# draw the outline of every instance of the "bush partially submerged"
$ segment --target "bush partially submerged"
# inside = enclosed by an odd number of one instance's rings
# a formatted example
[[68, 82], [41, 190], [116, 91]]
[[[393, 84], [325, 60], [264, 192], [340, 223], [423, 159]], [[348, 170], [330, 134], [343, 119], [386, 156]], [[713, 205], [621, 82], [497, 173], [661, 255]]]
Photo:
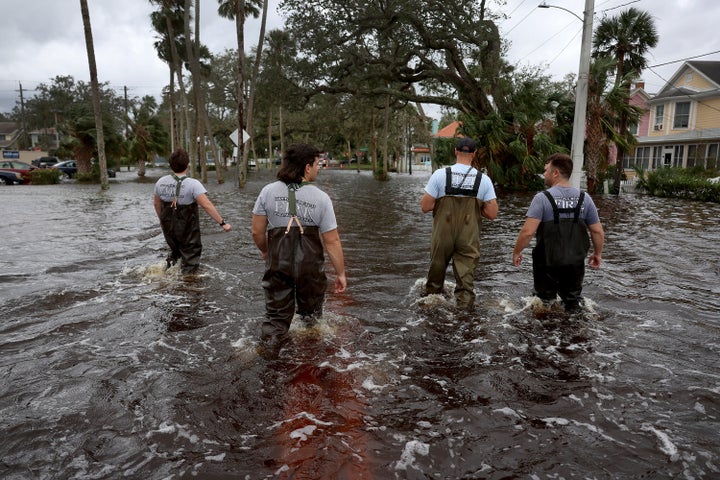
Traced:
[[34, 185], [48, 185], [55, 184], [59, 183], [62, 175], [60, 171], [48, 168], [41, 168], [30, 171], [31, 179], [31, 183]]
[[720, 203], [720, 183], [713, 183], [708, 179], [716, 172], [706, 171], [698, 171], [697, 169], [661, 168], [645, 175], [642, 171], [637, 186], [652, 196], [680, 198]]

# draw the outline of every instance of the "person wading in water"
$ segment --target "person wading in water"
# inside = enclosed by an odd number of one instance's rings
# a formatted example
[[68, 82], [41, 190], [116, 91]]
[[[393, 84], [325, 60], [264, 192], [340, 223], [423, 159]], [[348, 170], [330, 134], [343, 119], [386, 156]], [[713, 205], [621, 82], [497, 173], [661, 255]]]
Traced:
[[479, 225], [481, 217], [493, 220], [497, 217], [498, 209], [494, 188], [489, 177], [484, 175], [471, 165], [476, 149], [476, 144], [471, 138], [463, 137], [458, 140], [455, 151], [456, 162], [453, 166], [439, 169], [432, 174], [420, 202], [422, 213], [433, 212], [433, 226], [431, 240], [431, 260], [426, 285], [426, 294], [437, 294], [443, 291], [446, 270], [451, 258], [456, 282], [454, 293], [457, 305], [462, 308], [473, 307], [475, 298], [473, 283], [475, 270], [480, 256]]
[[204, 209], [212, 219], [216, 222], [227, 232], [231, 230], [231, 225], [224, 220], [206, 194], [207, 191], [200, 181], [187, 176], [189, 157], [186, 151], [181, 148], [172, 153], [169, 159], [169, 164], [173, 173], [162, 177], [156, 182], [154, 190], [154, 207], [160, 223], [166, 241], [171, 250], [166, 259], [168, 269], [181, 259], [181, 271], [186, 274], [195, 273], [199, 267], [202, 250], [198, 205]]
[[278, 350], [286, 338], [291, 322], [296, 311], [307, 324], [313, 324], [322, 313], [327, 281], [324, 269], [324, 252], [327, 252], [335, 271], [334, 293], [344, 292], [347, 285], [343, 253], [332, 203], [329, 196], [311, 183], [316, 179], [320, 169], [320, 151], [315, 147], [306, 143], [289, 146], [277, 175], [278, 181], [265, 186], [261, 191], [253, 208], [252, 237], [266, 263], [266, 269], [262, 281], [266, 302], [266, 318], [261, 327], [261, 339], [270, 350]]

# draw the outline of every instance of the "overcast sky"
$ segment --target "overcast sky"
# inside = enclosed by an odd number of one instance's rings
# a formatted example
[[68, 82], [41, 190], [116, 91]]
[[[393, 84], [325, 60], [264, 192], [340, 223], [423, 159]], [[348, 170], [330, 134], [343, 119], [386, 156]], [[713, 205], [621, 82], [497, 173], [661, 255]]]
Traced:
[[[71, 75], [77, 80], [90, 81], [79, 0], [0, 0], [2, 15], [0, 67], [0, 112], [10, 112], [19, 98], [20, 83], [26, 98], [31, 97], [36, 86], [60, 75]], [[158, 95], [168, 81], [168, 68], [157, 57], [153, 44], [155, 37], [148, 18], [152, 8], [147, 0], [88, 0], [89, 4], [99, 81], [106, 82], [120, 94], [127, 85], [129, 96]], [[509, 51], [509, 60], [518, 65], [541, 65], [555, 80], [560, 80], [568, 73], [578, 73], [582, 22], [570, 13], [557, 8], [537, 9], [542, 0], [507, 0], [502, 10], [510, 18], [499, 23], [502, 34], [513, 43]], [[720, 0], [595, 0], [595, 26], [604, 15], [613, 16], [632, 6], [650, 12], [654, 16], [660, 39], [657, 47], [650, 52], [649, 65], [657, 65], [703, 55], [696, 60], [720, 60], [720, 29], [716, 26], [720, 16]], [[214, 54], [236, 46], [234, 22], [217, 16], [217, 0], [201, 0], [201, 40]], [[643, 75], [648, 93], [656, 93], [683, 63], [679, 62], [649, 69]], [[565, 8], [582, 18], [585, 0], [548, 0], [547, 3]], [[256, 45], [260, 20], [250, 19], [246, 27], [246, 49]], [[271, 0], [267, 29], [282, 28], [282, 20], [275, 9], [280, 0]], [[437, 108], [428, 107], [426, 113], [439, 117]]]

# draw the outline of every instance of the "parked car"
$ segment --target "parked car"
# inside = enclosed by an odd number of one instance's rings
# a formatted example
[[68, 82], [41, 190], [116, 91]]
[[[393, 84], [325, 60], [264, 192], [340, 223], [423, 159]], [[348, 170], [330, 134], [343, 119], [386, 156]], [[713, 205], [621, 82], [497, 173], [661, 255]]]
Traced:
[[63, 176], [67, 178], [72, 178], [77, 172], [77, 164], [76, 160], [68, 160], [66, 161], [59, 162], [49, 167], [54, 170], [58, 170], [58, 171], [62, 172]]
[[59, 162], [58, 158], [54, 156], [48, 156], [44, 157], [39, 157], [31, 162], [34, 166], [42, 168], [46, 168], [51, 166]]
[[30, 183], [31, 179], [30, 172], [38, 167], [26, 163], [14, 160], [4, 160], [0, 162], [0, 170], [20, 173], [22, 177], [25, 184]]
[[[62, 172], [63, 176], [67, 178], [72, 178], [76, 175], [77, 171], [77, 160], [68, 160], [66, 161], [59, 162], [50, 167], [55, 170]], [[112, 169], [108, 168], [108, 177], [112, 178], [116, 177], [116, 172]]]
[[7, 185], [22, 184], [23, 182], [23, 178], [22, 174], [13, 171], [5, 170], [0, 170], [0, 181]]

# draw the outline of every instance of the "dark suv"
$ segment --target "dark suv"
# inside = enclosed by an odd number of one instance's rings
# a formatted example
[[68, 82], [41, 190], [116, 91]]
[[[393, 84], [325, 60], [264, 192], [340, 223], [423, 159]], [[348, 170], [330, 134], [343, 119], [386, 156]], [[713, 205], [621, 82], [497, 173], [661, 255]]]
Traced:
[[42, 168], [46, 168], [51, 166], [59, 162], [58, 158], [54, 156], [48, 156], [44, 157], [39, 157], [31, 162], [34, 166]]

